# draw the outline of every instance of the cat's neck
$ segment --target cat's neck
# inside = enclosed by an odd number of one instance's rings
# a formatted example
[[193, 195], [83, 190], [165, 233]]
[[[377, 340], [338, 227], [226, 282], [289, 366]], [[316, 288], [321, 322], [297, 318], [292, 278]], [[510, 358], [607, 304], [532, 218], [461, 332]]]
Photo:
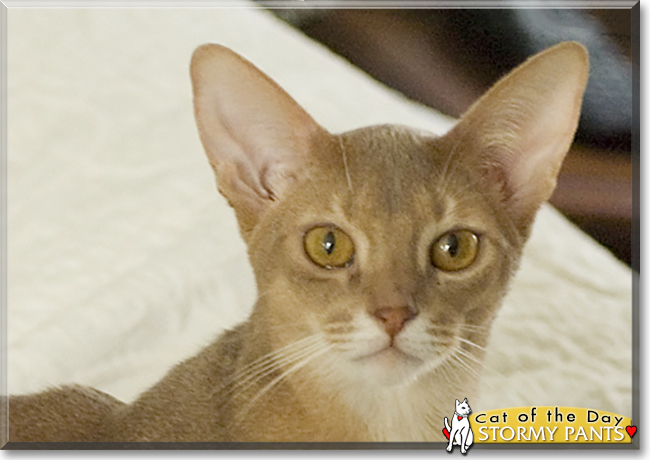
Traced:
[[462, 383], [451, 384], [448, 375], [435, 372], [421, 376], [416, 381], [394, 386], [366, 388], [362, 386], [349, 386], [339, 393], [347, 406], [357, 414], [367, 425], [370, 438], [376, 441], [406, 441], [410, 442], [444, 440], [438, 426], [453, 405], [455, 395], [476, 394], [474, 379], [460, 379]]

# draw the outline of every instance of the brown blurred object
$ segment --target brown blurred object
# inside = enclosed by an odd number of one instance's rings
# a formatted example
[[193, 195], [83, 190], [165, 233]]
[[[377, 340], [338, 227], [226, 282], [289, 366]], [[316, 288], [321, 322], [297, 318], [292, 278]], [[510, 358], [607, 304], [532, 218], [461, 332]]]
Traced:
[[[459, 116], [498, 78], [487, 57], [482, 61], [462, 62], [453, 51], [455, 45], [435, 26], [436, 16], [428, 16], [426, 22], [420, 20], [417, 10], [364, 10], [348, 9], [320, 15], [314, 20], [307, 21], [300, 27], [303, 32], [326, 45], [380, 81], [402, 92], [407, 96], [449, 115]], [[598, 149], [575, 145], [567, 156], [551, 203], [582, 229], [608, 248], [620, 259], [629, 265], [632, 259], [631, 246], [632, 218], [632, 159], [630, 153], [612, 155]], [[607, 35], [617, 44], [624, 56], [631, 57], [631, 22], [630, 10], [589, 10], [589, 14], [598, 19], [607, 31]]]

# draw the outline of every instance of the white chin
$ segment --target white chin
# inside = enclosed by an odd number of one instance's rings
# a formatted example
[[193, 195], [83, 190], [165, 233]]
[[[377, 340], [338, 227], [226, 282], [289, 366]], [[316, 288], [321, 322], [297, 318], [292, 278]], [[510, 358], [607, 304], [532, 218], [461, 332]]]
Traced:
[[364, 380], [381, 385], [388, 386], [398, 385], [409, 381], [417, 375], [418, 371], [423, 364], [423, 361], [392, 348], [388, 348], [379, 352], [354, 360], [353, 364]]

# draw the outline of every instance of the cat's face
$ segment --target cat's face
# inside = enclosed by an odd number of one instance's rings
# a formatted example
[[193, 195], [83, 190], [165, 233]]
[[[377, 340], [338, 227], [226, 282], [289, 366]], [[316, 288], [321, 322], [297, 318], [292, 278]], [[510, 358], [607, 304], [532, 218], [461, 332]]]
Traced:
[[494, 86], [445, 136], [437, 137], [394, 126], [371, 127], [339, 135], [330, 134], [320, 126], [277, 85], [247, 61], [224, 47], [206, 44], [195, 52], [192, 63], [195, 111], [200, 134], [221, 191], [235, 210], [257, 279], [259, 298], [251, 320], [262, 343], [289, 375], [307, 366], [323, 371], [323, 375], [354, 382], [390, 385], [408, 382], [436, 369], [457, 379], [478, 377], [482, 353], [492, 319], [504, 294], [539, 206], [552, 194], [559, 168], [575, 133], [588, 72], [587, 52], [578, 44], [566, 42], [532, 58]]
[[495, 311], [498, 306], [521, 249], [522, 240], [509, 218], [463, 164], [451, 162], [450, 153], [439, 139], [399, 127], [387, 126], [362, 129], [342, 135], [334, 158], [329, 148], [311, 152], [312, 162], [306, 180], [296, 182], [251, 235], [249, 242], [251, 258], [265, 309], [269, 310], [268, 319], [280, 345], [311, 336], [328, 349], [327, 358], [320, 358], [328, 372], [344, 378], [386, 385], [404, 382], [450, 361], [480, 371], [477, 361]]

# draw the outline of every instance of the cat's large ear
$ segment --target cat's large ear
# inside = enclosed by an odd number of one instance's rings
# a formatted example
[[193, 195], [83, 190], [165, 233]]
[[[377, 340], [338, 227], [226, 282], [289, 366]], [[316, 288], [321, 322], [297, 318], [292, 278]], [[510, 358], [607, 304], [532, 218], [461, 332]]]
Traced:
[[464, 114], [458, 124], [444, 137], [449, 141], [448, 150], [461, 152], [473, 168], [480, 170], [485, 181], [499, 187], [506, 205], [520, 231], [527, 232], [541, 203], [550, 198], [563, 160], [572, 142], [578, 123], [583, 94], [587, 83], [589, 68], [587, 51], [581, 44], [566, 41], [531, 58], [498, 82]]
[[312, 138], [318, 133], [324, 132], [302, 108], [280, 87], [251, 63], [229, 49], [220, 45], [208, 44], [200, 47], [193, 54], [191, 65], [195, 115], [202, 143], [216, 175], [219, 189], [235, 209], [241, 229], [245, 234], [255, 225], [260, 213], [273, 201], [281, 198], [286, 187], [304, 171], [307, 153]]

